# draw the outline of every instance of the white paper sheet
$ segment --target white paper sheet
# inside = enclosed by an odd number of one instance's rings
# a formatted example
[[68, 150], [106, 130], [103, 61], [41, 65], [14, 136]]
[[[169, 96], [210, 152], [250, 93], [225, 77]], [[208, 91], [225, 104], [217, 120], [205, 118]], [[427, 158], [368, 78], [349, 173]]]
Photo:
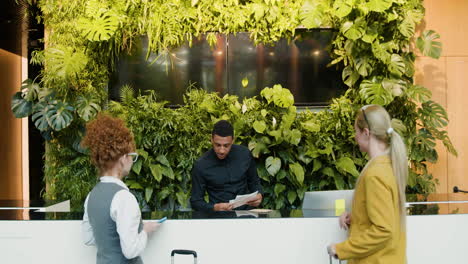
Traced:
[[233, 208], [236, 208], [241, 206], [253, 200], [255, 200], [255, 198], [258, 193], [258, 191], [256, 191], [250, 194], [241, 195], [237, 195], [235, 199], [234, 200], [230, 200], [229, 203], [233, 205]]

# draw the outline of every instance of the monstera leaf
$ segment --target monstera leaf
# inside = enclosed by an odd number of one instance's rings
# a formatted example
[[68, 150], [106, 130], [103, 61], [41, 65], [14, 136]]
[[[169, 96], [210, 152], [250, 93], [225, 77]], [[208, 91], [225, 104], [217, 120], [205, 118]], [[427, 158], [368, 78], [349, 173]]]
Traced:
[[390, 8], [394, 1], [392, 0], [370, 0], [367, 4], [368, 9], [371, 11], [379, 12], [383, 12], [389, 8]]
[[65, 128], [70, 125], [73, 119], [73, 112], [74, 108], [65, 102], [56, 100], [55, 99], [52, 103], [47, 106], [45, 110], [46, 112], [46, 118], [48, 123], [53, 130], [59, 131]]
[[[434, 162], [437, 160], [437, 153], [434, 148], [435, 148], [436, 144], [436, 140], [433, 135], [430, 131], [424, 128], [420, 128], [417, 132], [417, 133], [413, 139], [413, 144], [418, 145], [419, 151], [415, 151], [410, 154], [412, 158], [413, 159], [419, 162], [423, 161]], [[432, 154], [422, 154], [421, 151], [428, 152]]]
[[30, 79], [26, 79], [26, 80], [22, 82], [21, 91], [23, 94], [23, 98], [27, 100], [28, 101], [34, 101], [38, 99], [40, 91], [41, 90], [39, 84], [38, 84], [34, 82]]
[[37, 129], [41, 131], [45, 131], [48, 130], [49, 126], [46, 116], [47, 110], [47, 106], [48, 106], [47, 102], [43, 101], [35, 105], [33, 109], [34, 114], [32, 116], [32, 120], [34, 123]]
[[402, 35], [408, 38], [410, 38], [414, 36], [415, 30], [416, 24], [417, 24], [422, 20], [424, 16], [423, 12], [422, 12], [418, 10], [408, 10], [404, 13], [404, 17], [400, 24], [398, 25], [398, 29]]
[[408, 84], [404, 81], [400, 79], [385, 79], [382, 81], [382, 85], [386, 90], [391, 92], [393, 96], [400, 96], [405, 92], [407, 85]]
[[448, 125], [448, 116], [444, 108], [439, 104], [433, 101], [429, 100], [429, 101], [422, 103], [421, 107], [418, 111], [419, 114], [425, 126], [428, 126], [436, 128], [442, 128]]
[[287, 89], [283, 89], [281, 85], [274, 85], [273, 88], [271, 88], [267, 87], [260, 92], [261, 96], [265, 98], [268, 102], [269, 103], [273, 102], [276, 105], [280, 107], [287, 108], [293, 105], [294, 103], [294, 98], [291, 92]]
[[370, 80], [365, 80], [361, 83], [360, 87], [360, 91], [359, 92], [368, 104], [376, 104], [384, 106], [388, 104], [393, 101], [393, 97], [391, 92], [384, 88], [380, 82], [376, 80], [368, 81]]
[[358, 58], [356, 61], [356, 67], [358, 71], [359, 74], [364, 77], [368, 76], [372, 71], [373, 66], [372, 68], [371, 62], [369, 58], [364, 57], [362, 58]]
[[434, 31], [432, 30], [428, 30], [430, 31], [424, 31], [422, 35], [423, 36], [418, 37], [417, 42], [416, 40], [416, 45], [423, 55], [428, 56], [432, 58], [438, 59], [440, 57], [442, 50], [442, 43], [434, 40], [440, 39], [440, 35]]
[[416, 26], [415, 22], [413, 18], [409, 16], [405, 16], [405, 17], [401, 23], [401, 24], [398, 25], [398, 28], [401, 34], [406, 37], [409, 38], [413, 36], [415, 31], [415, 26]]
[[117, 30], [119, 25], [119, 19], [117, 15], [111, 11], [99, 9], [97, 15], [92, 18], [81, 18], [78, 20], [79, 24], [78, 28], [82, 30], [81, 31], [83, 36], [90, 41], [103, 41], [108, 40], [113, 37]]
[[359, 18], [355, 21], [354, 22], [350, 21], [345, 22], [341, 28], [341, 30], [346, 37], [353, 40], [356, 40], [360, 38], [365, 34], [366, 30], [366, 23], [364, 19]]
[[423, 86], [413, 85], [408, 89], [407, 89], [406, 93], [408, 97], [421, 103], [428, 101], [431, 97], [432, 96], [432, 92]]
[[399, 119], [393, 118], [391, 121], [391, 127], [395, 129], [395, 131], [396, 131], [401, 135], [405, 134], [407, 132], [407, 128], [403, 122]]
[[403, 59], [400, 55], [396, 54], [392, 54], [390, 60], [389, 64], [387, 65], [389, 71], [399, 77], [403, 75], [403, 72], [404, 74], [406, 70], [406, 66], [405, 63]]
[[29, 116], [33, 111], [33, 102], [27, 100], [22, 97], [22, 92], [18, 92], [13, 95], [11, 108], [13, 113], [16, 118], [21, 118]]
[[364, 42], [371, 43], [377, 38], [379, 30], [379, 26], [378, 22], [366, 27], [366, 32], [362, 39]]
[[352, 6], [354, 1], [352, 0], [335, 0], [333, 6], [333, 14], [337, 16], [338, 18], [342, 18], [346, 16], [351, 13], [353, 6]]
[[59, 46], [59, 47], [48, 48], [46, 52], [46, 59], [48, 70], [49, 72], [53, 72], [56, 77], [67, 79], [76, 75], [80, 73], [85, 67], [87, 63], [88, 59], [84, 52], [80, 50], [74, 50], [68, 47]]
[[301, 10], [301, 12], [300, 16], [302, 21], [302, 25], [307, 28], [316, 28], [320, 27], [323, 23], [324, 17], [325, 17], [323, 13], [324, 12], [323, 8], [317, 1], [309, 0], [304, 2], [304, 4]]
[[359, 73], [353, 70], [351, 66], [349, 65], [345, 67], [342, 73], [342, 77], [343, 81], [347, 86], [352, 87], [360, 77]]
[[384, 47], [382, 44], [377, 41], [376, 41], [372, 43], [372, 52], [376, 58], [380, 60], [385, 63], [389, 63], [387, 62], [390, 61], [391, 55]]
[[94, 118], [101, 109], [101, 108], [97, 99], [90, 96], [79, 96], [77, 100], [77, 102], [76, 106], [78, 115], [83, 119], [83, 120], [88, 121]]
[[12, 98], [11, 110], [16, 118], [23, 118], [28, 116], [32, 114], [33, 112], [34, 101], [38, 99], [40, 88], [38, 84], [33, 82], [31, 79], [27, 79], [22, 82], [21, 91], [14, 94]]

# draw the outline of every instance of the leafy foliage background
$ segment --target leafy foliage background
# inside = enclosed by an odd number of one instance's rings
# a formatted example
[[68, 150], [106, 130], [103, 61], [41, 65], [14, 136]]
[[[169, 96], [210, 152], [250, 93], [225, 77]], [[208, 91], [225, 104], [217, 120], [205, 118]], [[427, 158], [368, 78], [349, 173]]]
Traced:
[[[84, 124], [101, 111], [109, 111], [124, 118], [135, 134], [141, 158], [133, 168], [127, 182], [137, 195], [143, 206], [170, 208], [187, 205], [190, 187], [190, 170], [195, 159], [209, 147], [209, 132], [213, 123], [220, 119], [229, 119], [236, 125], [237, 143], [247, 145], [257, 159], [258, 171], [267, 192], [264, 207], [278, 208], [300, 206], [304, 192], [310, 190], [343, 189], [352, 188], [366, 158], [356, 147], [352, 127], [356, 111], [364, 104], [376, 103], [385, 106], [394, 118], [394, 127], [406, 137], [411, 167], [408, 189], [409, 193], [426, 193], [434, 191], [435, 182], [427, 169], [427, 162], [437, 162], [436, 142], [440, 139], [452, 154], [457, 155], [444, 128], [448, 122], [446, 111], [431, 99], [431, 93], [425, 87], [413, 85], [414, 65], [414, 43], [424, 55], [439, 58], [442, 45], [436, 32], [427, 30], [414, 42], [416, 27], [424, 17], [422, 0], [130, 0], [39, 0], [38, 4], [43, 14], [38, 19], [44, 23], [47, 30], [46, 49], [36, 51], [31, 62], [44, 65], [40, 78], [26, 81], [12, 100], [12, 109], [17, 118], [31, 115], [36, 126], [47, 140], [45, 169], [47, 189], [44, 197], [51, 199], [71, 199], [74, 207], [79, 208], [96, 180], [96, 172], [79, 143], [84, 133]], [[293, 38], [297, 27], [313, 28], [330, 27], [338, 30], [330, 49], [333, 57], [332, 67], [343, 68], [343, 80], [349, 88], [345, 95], [332, 101], [328, 110], [298, 112], [288, 91], [279, 86], [263, 90], [261, 97], [241, 100], [233, 96], [223, 97], [197, 90], [190, 91], [186, 96], [186, 105], [179, 109], [169, 109], [157, 100], [157, 94], [134, 95], [130, 87], [122, 87], [122, 103], [107, 102], [107, 83], [119, 54], [130, 51], [134, 41], [145, 35], [149, 37], [149, 53], [165, 53], [184, 42], [205, 34], [211, 43], [216, 42], [215, 33], [249, 32], [254, 43], [271, 43], [283, 37]]]

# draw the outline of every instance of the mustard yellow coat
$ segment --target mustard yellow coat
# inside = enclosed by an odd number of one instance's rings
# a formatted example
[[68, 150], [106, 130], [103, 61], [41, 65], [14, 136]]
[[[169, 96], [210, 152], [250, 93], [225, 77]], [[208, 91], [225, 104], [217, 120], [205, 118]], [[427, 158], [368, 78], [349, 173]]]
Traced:
[[349, 259], [348, 264], [406, 264], [406, 234], [403, 227], [400, 224], [400, 216], [398, 190], [395, 177], [394, 177], [390, 159], [388, 155], [383, 155], [373, 159], [364, 171], [355, 189], [351, 215], [351, 224], [349, 232], [349, 236], [347, 240], [336, 245], [336, 253], [340, 259]]

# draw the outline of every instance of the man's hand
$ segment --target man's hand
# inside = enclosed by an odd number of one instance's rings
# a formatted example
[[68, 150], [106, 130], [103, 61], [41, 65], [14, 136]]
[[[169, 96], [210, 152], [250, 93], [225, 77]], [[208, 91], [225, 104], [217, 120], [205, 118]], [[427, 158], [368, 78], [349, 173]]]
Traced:
[[231, 211], [233, 208], [232, 204], [226, 203], [217, 203], [218, 204], [215, 204], [213, 209], [215, 210], [213, 211]]
[[257, 194], [254, 200], [248, 202], [247, 205], [255, 207], [258, 207], [261, 203], [263, 198], [262, 194], [258, 193], [260, 194]]

